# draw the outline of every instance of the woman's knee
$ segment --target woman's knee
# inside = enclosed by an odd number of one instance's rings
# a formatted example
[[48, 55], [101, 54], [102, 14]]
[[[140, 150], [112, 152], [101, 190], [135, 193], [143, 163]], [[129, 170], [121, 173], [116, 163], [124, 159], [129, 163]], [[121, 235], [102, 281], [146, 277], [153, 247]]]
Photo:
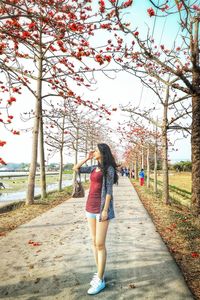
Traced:
[[105, 249], [105, 243], [102, 243], [96, 242], [96, 247], [98, 251]]

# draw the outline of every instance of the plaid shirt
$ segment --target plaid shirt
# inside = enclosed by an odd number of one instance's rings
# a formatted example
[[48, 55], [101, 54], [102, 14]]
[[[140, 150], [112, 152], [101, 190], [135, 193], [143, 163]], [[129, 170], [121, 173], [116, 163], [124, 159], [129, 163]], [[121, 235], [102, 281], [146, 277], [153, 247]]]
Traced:
[[[102, 187], [101, 196], [100, 215], [100, 222], [101, 220], [101, 215], [105, 204], [106, 196], [107, 195], [111, 195], [111, 199], [109, 204], [108, 213], [108, 220], [109, 220], [115, 217], [113, 202], [113, 191], [114, 177], [115, 171], [113, 167], [111, 166], [109, 166], [107, 170], [106, 180], [104, 176], [103, 177]], [[79, 172], [82, 173], [86, 173], [90, 174], [98, 165], [92, 165], [94, 166], [90, 166], [80, 167]]]

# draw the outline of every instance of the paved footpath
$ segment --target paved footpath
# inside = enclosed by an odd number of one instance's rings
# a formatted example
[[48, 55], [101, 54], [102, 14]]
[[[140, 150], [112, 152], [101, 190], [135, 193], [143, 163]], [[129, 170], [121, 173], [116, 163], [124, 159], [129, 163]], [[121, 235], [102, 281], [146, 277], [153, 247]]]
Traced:
[[[187, 286], [179, 269], [156, 230], [148, 214], [139, 199], [128, 178], [120, 178], [119, 185], [114, 188], [116, 218], [110, 222], [107, 240], [107, 247], [108, 255], [106, 273], [106, 279], [107, 285], [106, 289], [96, 296], [87, 295], [88, 284], [95, 269], [90, 239], [88, 232], [87, 222], [84, 215], [85, 199], [71, 199], [48, 211], [29, 222], [19, 227], [0, 240], [0, 299], [27, 299], [32, 300], [45, 299], [86, 300], [90, 298], [112, 300], [130, 299], [141, 300], [187, 300], [194, 299]], [[29, 239], [43, 244], [39, 246], [34, 246], [28, 243]]]

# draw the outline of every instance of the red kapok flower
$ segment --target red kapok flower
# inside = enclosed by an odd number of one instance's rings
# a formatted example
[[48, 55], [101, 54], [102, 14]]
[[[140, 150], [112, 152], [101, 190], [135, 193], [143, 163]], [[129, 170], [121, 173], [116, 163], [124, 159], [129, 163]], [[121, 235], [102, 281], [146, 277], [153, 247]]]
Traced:
[[123, 3], [123, 7], [126, 8], [132, 5], [133, 1], [131, 0], [129, 0]]
[[11, 130], [14, 135], [20, 135], [20, 131], [12, 130]]
[[198, 5], [193, 5], [192, 8], [197, 11], [200, 12], [200, 6]]
[[5, 141], [1, 141], [0, 139], [0, 146], [2, 147], [7, 143]]
[[31, 36], [31, 33], [27, 31], [24, 31], [22, 34], [22, 38], [25, 39]]
[[78, 31], [78, 25], [76, 23], [72, 23], [68, 25], [68, 28], [73, 31]]
[[104, 13], [105, 11], [105, 2], [102, 0], [99, 1], [100, 8], [100, 12]]
[[6, 165], [5, 161], [1, 158], [0, 159], [0, 164], [5, 165]]
[[34, 29], [36, 25], [36, 23], [34, 22], [32, 22], [28, 25], [29, 29]]
[[199, 257], [199, 254], [196, 252], [192, 252], [191, 255], [194, 259], [195, 258]]
[[21, 88], [13, 87], [12, 91], [13, 89], [13, 93], [14, 92], [18, 93], [20, 89]]
[[12, 102], [15, 102], [16, 100], [16, 98], [15, 97], [11, 97], [9, 98], [11, 99], [7, 100], [8, 104], [10, 104], [11, 106]]
[[147, 11], [150, 17], [155, 16], [155, 12], [153, 8], [151, 7], [152, 8], [147, 9]]
[[5, 47], [6, 49], [6, 44], [4, 43], [0, 43], [0, 54], [3, 54]]
[[104, 62], [103, 57], [102, 56], [98, 54], [99, 55], [96, 55], [95, 59], [101, 66]]
[[162, 10], [164, 13], [164, 11], [169, 9], [169, 5], [165, 5], [165, 6], [161, 8], [161, 12]]
[[104, 58], [107, 62], [110, 62], [111, 60], [111, 56], [109, 55], [105, 55]]

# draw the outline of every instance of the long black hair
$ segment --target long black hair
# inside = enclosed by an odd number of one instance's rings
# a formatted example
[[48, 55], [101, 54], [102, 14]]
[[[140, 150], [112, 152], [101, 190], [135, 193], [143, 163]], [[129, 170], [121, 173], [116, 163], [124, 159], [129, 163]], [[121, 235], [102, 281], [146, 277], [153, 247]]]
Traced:
[[103, 143], [98, 143], [97, 146], [101, 154], [102, 162], [98, 164], [103, 173], [103, 174], [106, 178], [107, 172], [107, 170], [109, 166], [111, 166], [113, 167], [115, 171], [114, 178], [114, 183], [118, 183], [117, 165], [115, 161], [115, 159], [112, 154], [110, 148], [107, 144]]

